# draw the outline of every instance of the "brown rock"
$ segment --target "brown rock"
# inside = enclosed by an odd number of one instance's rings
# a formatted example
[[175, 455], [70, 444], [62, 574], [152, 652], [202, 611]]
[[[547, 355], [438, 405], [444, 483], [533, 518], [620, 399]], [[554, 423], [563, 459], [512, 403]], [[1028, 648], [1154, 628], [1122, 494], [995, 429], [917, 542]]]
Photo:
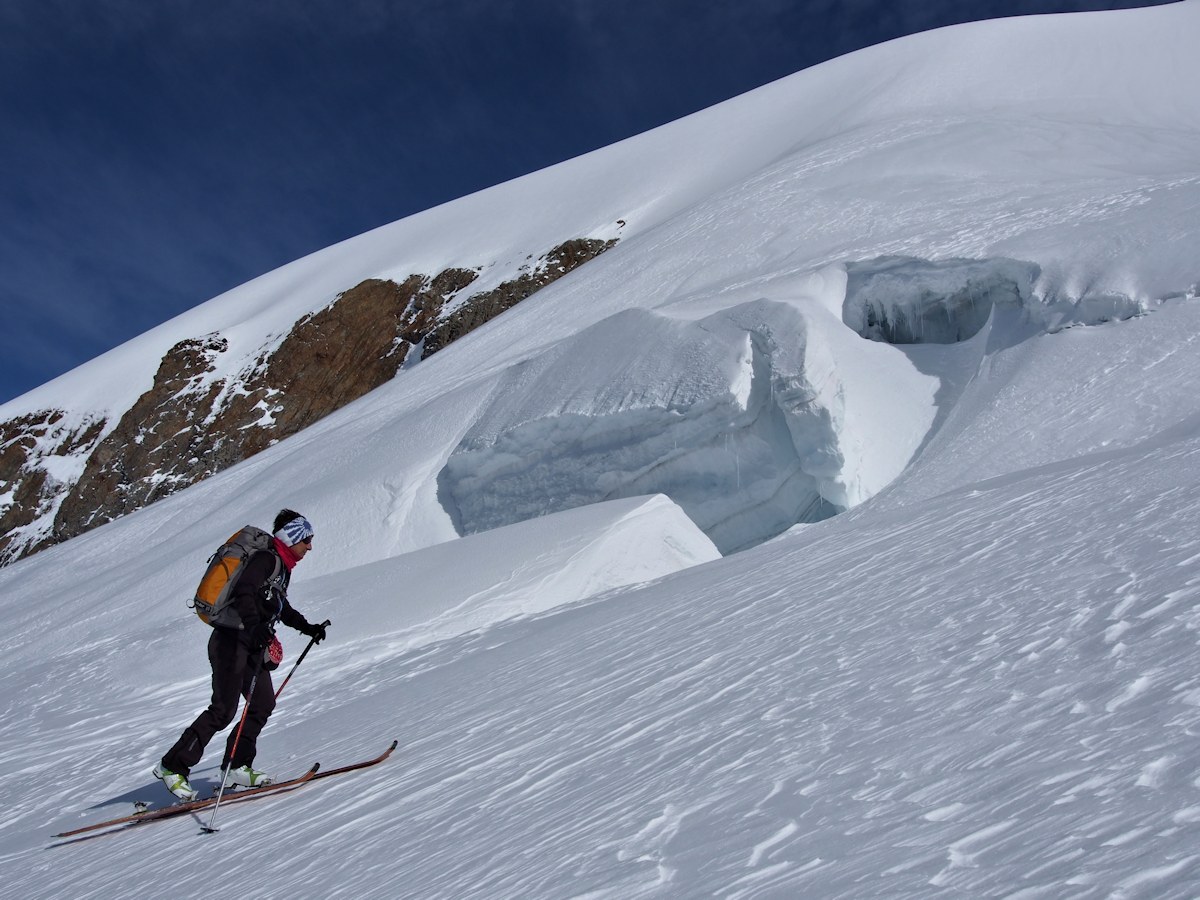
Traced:
[[547, 253], [533, 270], [490, 291], [479, 293], [468, 298], [463, 305], [434, 328], [426, 338], [422, 358], [427, 358], [459, 338], [481, 326], [547, 285], [552, 283], [613, 246], [617, 240], [581, 239], [564, 242]]
[[[31, 455], [62, 418], [62, 412], [49, 412], [0, 423], [0, 492], [13, 491], [13, 503], [0, 514], [0, 565], [69, 538], [142, 507], [220, 471], [305, 428], [393, 378], [413, 346], [421, 345], [427, 357], [612, 246], [616, 241], [577, 239], [556, 246], [530, 271], [497, 289], [472, 296], [450, 316], [443, 315], [446, 305], [478, 278], [478, 270], [450, 268], [433, 277], [412, 275], [400, 283], [372, 278], [342, 293], [328, 307], [299, 320], [275, 350], [264, 354], [253, 365], [227, 382], [210, 377], [229, 343], [217, 334], [181, 341], [164, 355], [151, 386], [122, 417], [113, 430], [97, 444], [105, 422], [95, 422], [76, 433], [54, 436], [59, 454], [77, 452], [94, 443], [81, 478], [71, 487], [52, 482]], [[37, 543], [18, 537], [21, 529], [47, 513], [61, 497], [52, 533]]]

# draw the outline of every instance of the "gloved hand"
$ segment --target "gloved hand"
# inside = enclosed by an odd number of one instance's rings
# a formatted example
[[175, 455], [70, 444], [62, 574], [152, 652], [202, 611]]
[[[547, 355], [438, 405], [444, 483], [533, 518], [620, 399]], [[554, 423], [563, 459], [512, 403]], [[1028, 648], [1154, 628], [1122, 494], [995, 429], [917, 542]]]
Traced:
[[299, 630], [304, 634], [312, 638], [314, 643], [318, 644], [326, 638], [326, 629], [331, 623], [327, 620], [319, 624], [307, 623], [305, 627]]
[[268, 645], [274, 635], [272, 627], [268, 623], [260, 622], [250, 627], [248, 631], [247, 641], [251, 651], [260, 651]]

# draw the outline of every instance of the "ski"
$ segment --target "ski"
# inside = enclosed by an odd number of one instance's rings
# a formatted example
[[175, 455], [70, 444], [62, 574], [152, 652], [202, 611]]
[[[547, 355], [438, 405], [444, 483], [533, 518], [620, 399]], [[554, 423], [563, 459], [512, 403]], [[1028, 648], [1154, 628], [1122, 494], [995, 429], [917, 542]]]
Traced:
[[[320, 778], [346, 773], [375, 765], [387, 759], [396, 748], [399, 742], [394, 740], [385, 752], [372, 759], [319, 772], [308, 778], [296, 783], [297, 787], [306, 782]], [[235, 802], [239, 799], [251, 799], [238, 794], [233, 794], [225, 802]], [[209, 834], [216, 833], [220, 830], [207, 826], [202, 826], [201, 831]]]
[[[379, 764], [389, 758], [399, 744], [394, 740], [382, 754], [371, 759], [327, 770], [320, 770], [319, 763], [297, 778], [257, 788], [251, 788], [224, 795], [223, 804], [242, 802], [278, 793], [285, 793], [315, 780], [362, 769]], [[216, 803], [216, 796], [185, 802], [162, 808], [138, 812], [56, 834], [54, 838], [67, 838], [93, 831], [117, 827], [127, 828], [208, 808]]]
[[398, 741], [394, 740], [388, 749], [375, 758], [356, 763], [322, 771], [316, 773], [311, 780], [315, 780], [358, 770], [376, 765], [388, 759], [398, 746]]
[[[216, 803], [216, 796], [207, 798], [187, 801], [156, 809], [140, 810], [132, 814], [115, 818], [56, 834], [54, 838], [66, 838], [92, 831], [118, 826], [135, 826], [146, 822], [169, 818], [208, 808]], [[228, 803], [256, 798], [265, 794], [282, 793], [299, 786], [315, 777], [319, 769], [319, 763], [314, 765], [302, 775], [292, 779], [260, 787], [241, 790], [227, 795], [223, 802]]]

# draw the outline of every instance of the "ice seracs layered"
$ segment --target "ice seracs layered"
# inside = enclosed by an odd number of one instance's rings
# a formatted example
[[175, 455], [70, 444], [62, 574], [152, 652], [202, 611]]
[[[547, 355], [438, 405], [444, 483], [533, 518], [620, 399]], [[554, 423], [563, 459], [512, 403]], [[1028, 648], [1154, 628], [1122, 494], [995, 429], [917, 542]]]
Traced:
[[614, 498], [661, 493], [673, 498], [725, 554], [755, 545], [798, 523], [824, 519], [870, 497], [901, 471], [933, 421], [934, 380], [920, 374], [900, 351], [865, 343], [836, 320], [819, 297], [793, 296], [783, 299], [759, 298], [697, 316], [704, 303], [658, 311], [635, 309], [620, 312], [511, 367], [497, 382], [491, 397], [438, 475], [439, 497], [461, 534], [475, 533], [548, 513]]
[[1165, 297], [1145, 297], [1114, 290], [1085, 291], [1076, 295], [1060, 293], [1041, 283], [1042, 269], [1037, 263], [1002, 257], [926, 259], [899, 255], [846, 263], [847, 284], [842, 316], [848, 326], [866, 338], [897, 344], [929, 343], [946, 344], [968, 340], [981, 330], [996, 307], [1019, 311], [1033, 330], [1051, 332], [1076, 325], [1092, 325], [1139, 316], [1162, 300], [1188, 295], [1188, 290]]

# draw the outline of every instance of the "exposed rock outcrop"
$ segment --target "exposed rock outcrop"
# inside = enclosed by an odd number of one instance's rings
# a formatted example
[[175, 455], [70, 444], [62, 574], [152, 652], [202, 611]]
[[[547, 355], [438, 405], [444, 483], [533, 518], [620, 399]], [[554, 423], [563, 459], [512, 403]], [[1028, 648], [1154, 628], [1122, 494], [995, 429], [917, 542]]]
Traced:
[[208, 379], [217, 355], [226, 351], [228, 342], [216, 335], [178, 343], [163, 358], [151, 389], [143, 394], [91, 456], [82, 477], [61, 506], [50, 542], [60, 541], [139, 508], [228, 467], [301, 430], [393, 378], [411, 346], [402, 336], [431, 309], [439, 309], [447, 294], [474, 280], [474, 273], [455, 268], [431, 280], [415, 274], [402, 283], [372, 278], [339, 295], [331, 305], [298, 321], [275, 350], [261, 357], [251, 369], [227, 380]]
[[617, 240], [581, 239], [569, 240], [555, 247], [531, 270], [493, 290], [472, 296], [466, 303], [448, 316], [436, 327], [432, 329], [425, 340], [422, 358], [426, 358], [510, 308], [579, 266], [611, 248]]
[[210, 449], [218, 451], [226, 435], [215, 435], [202, 425], [222, 384], [206, 381], [203, 376], [214, 369], [214, 358], [227, 349], [227, 342], [214, 334], [204, 338], [181, 341], [163, 357], [150, 390], [145, 392], [90, 455], [82, 476], [60, 505], [52, 534], [41, 545], [56, 543], [152, 502], [179, 487], [203, 477]]
[[69, 487], [69, 471], [77, 467], [75, 461], [91, 453], [104, 427], [103, 420], [85, 420], [81, 425], [69, 426], [62, 410], [48, 410], [0, 423], [0, 562], [10, 561], [24, 554], [31, 542], [27, 539], [28, 533], [49, 530], [59, 503]]
[[[300, 320], [282, 340], [232, 377], [214, 376], [229, 343], [218, 333], [180, 341], [164, 355], [151, 386], [100, 441], [107, 424], [100, 420], [68, 434], [59, 425], [61, 412], [29, 416], [0, 424], [0, 564], [7, 563], [133, 511], [218, 472], [303, 429], [392, 379], [415, 347], [424, 359], [611, 247], [615, 242], [581, 238], [561, 243], [516, 278], [492, 290], [460, 298], [478, 277], [479, 269], [449, 268], [434, 276], [414, 274], [399, 282], [372, 278], [340, 294], [330, 305]], [[78, 478], [56, 479], [45, 461], [48, 455], [76, 455]]]

